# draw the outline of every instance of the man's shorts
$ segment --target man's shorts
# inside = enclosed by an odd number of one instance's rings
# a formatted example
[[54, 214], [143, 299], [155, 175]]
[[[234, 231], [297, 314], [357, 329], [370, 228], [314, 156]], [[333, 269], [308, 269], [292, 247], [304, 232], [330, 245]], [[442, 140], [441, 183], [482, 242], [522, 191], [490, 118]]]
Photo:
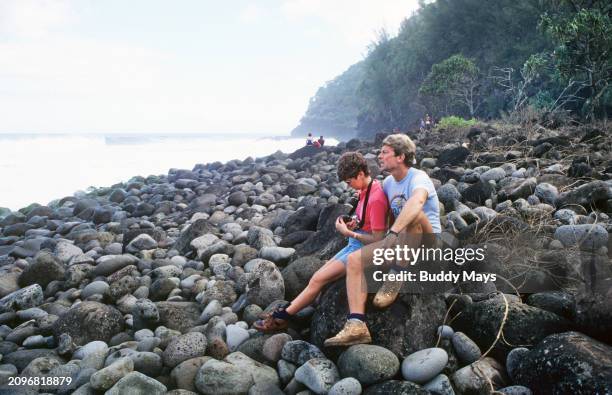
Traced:
[[[335, 255], [332, 259], [338, 260], [342, 262], [346, 267], [348, 257], [351, 253], [360, 249], [365, 245], [358, 240], [350, 237], [347, 245]], [[364, 232], [357, 231], [357, 233], [362, 233]]]

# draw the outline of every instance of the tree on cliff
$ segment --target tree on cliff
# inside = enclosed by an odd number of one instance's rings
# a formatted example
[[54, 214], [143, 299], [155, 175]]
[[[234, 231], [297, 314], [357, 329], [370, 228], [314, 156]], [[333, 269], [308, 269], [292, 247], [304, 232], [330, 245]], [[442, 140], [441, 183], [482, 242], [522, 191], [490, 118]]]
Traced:
[[459, 54], [450, 57], [439, 63], [433, 65], [430, 72], [425, 79], [419, 91], [422, 96], [432, 99], [433, 102], [441, 103], [445, 109], [444, 113], [448, 115], [448, 109], [453, 105], [458, 104], [467, 108], [470, 117], [474, 116], [476, 111], [480, 104], [479, 88], [481, 84], [480, 79], [480, 71], [473, 61]]
[[609, 1], [573, 1], [565, 0], [558, 2], [556, 12], [552, 14], [547, 13], [542, 16], [541, 25], [542, 29], [550, 35], [555, 45], [554, 58], [560, 75], [566, 80], [580, 81], [585, 90], [584, 94], [585, 98], [584, 113], [587, 118], [592, 119], [601, 108], [601, 99], [609, 88], [612, 81], [612, 19], [610, 15], [612, 11], [612, 6]]

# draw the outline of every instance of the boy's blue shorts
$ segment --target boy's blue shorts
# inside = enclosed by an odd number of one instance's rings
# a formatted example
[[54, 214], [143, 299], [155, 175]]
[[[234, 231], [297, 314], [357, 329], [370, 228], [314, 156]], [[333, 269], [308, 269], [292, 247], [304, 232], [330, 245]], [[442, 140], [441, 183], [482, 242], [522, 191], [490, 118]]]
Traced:
[[[332, 258], [341, 261], [346, 267], [348, 257], [351, 253], [360, 249], [364, 246], [359, 240], [349, 237], [347, 246], [346, 246], [341, 250]], [[357, 233], [363, 233], [362, 231]]]

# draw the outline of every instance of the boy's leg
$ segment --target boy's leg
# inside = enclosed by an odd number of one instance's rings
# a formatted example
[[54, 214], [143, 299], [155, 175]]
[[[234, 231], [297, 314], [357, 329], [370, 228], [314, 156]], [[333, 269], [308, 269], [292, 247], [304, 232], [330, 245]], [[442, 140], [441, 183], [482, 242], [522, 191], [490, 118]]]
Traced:
[[332, 259], [327, 262], [313, 274], [306, 288], [292, 301], [290, 306], [286, 308], [287, 313], [294, 315], [314, 301], [320, 292], [323, 286], [344, 276], [346, 272], [346, 267], [340, 260]]
[[288, 307], [276, 311], [262, 319], [255, 322], [253, 327], [262, 332], [275, 332], [287, 328], [289, 318], [314, 301], [314, 300], [321, 290], [323, 286], [330, 282], [340, 278], [345, 274], [345, 266], [340, 260], [332, 259], [316, 271], [313, 275], [305, 289], [292, 301]]

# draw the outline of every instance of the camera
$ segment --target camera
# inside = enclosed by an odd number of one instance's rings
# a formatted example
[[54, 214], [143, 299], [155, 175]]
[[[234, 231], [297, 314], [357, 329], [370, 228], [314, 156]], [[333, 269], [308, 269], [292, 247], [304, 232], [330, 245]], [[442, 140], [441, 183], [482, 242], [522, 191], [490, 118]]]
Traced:
[[356, 220], [356, 216], [344, 215], [341, 217], [344, 223], [348, 223], [352, 221], [352, 220]]

